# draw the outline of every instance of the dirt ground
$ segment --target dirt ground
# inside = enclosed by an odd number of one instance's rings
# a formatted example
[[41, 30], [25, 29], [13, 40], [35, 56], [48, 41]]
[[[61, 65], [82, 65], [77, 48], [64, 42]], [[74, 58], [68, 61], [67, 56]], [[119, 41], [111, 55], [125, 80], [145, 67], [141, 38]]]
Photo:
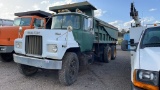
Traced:
[[88, 68], [80, 72], [77, 80], [73, 85], [69, 86], [64, 86], [59, 83], [58, 78], [57, 71], [51, 70], [39, 70], [39, 72], [35, 75], [31, 77], [26, 77], [19, 73], [16, 63], [12, 62], [7, 63], [1, 62], [0, 63], [0, 90], [130, 90], [130, 84], [131, 86], [130, 77], [130, 61], [129, 52], [121, 51], [119, 47], [117, 49], [117, 56], [116, 60], [111, 61], [110, 63], [106, 63], [96, 62], [88, 67]]

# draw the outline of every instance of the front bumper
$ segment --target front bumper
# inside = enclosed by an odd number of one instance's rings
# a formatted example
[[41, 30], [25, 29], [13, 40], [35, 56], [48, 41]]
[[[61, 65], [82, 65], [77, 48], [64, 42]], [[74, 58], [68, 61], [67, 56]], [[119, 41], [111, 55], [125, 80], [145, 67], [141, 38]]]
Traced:
[[14, 48], [14, 46], [0, 46], [0, 53], [9, 53], [13, 52]]
[[140, 88], [139, 88], [135, 86], [132, 84], [131, 86], [131, 90], [145, 90]]
[[62, 67], [62, 61], [58, 61], [45, 59], [41, 59], [30, 57], [19, 55], [15, 54], [13, 55], [14, 57], [14, 61], [17, 63], [31, 66], [40, 68], [49, 69], [61, 69]]

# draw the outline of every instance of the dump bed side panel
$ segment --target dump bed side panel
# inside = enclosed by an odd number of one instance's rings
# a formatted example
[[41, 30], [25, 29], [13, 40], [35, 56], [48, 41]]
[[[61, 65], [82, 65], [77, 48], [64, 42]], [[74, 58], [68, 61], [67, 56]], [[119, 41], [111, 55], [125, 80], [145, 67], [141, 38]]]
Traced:
[[118, 28], [115, 27], [109, 24], [97, 19], [94, 19], [94, 28], [95, 36], [94, 43], [116, 43], [116, 42], [118, 38]]

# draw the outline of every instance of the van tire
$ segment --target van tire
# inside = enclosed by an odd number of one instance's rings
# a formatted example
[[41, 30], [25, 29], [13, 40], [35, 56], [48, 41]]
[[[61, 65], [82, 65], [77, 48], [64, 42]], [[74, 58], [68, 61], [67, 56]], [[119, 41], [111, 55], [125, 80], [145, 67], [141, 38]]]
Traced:
[[111, 48], [111, 60], [115, 60], [117, 52], [116, 50], [116, 46], [112, 45]]
[[13, 61], [13, 53], [1, 53], [0, 56], [0, 61], [5, 62], [9, 62]]
[[20, 73], [26, 76], [31, 76], [37, 73], [38, 69], [38, 68], [26, 65], [20, 64], [18, 64], [18, 69]]
[[60, 83], [66, 86], [68, 86], [72, 84], [77, 80], [79, 68], [79, 62], [78, 58], [76, 54], [72, 52], [67, 52], [64, 56], [62, 60], [63, 61], [62, 65], [62, 69], [61, 70], [60, 69], [58, 73], [59, 75], [59, 79]]
[[111, 59], [111, 50], [110, 46], [106, 46], [104, 49], [103, 54], [103, 60], [105, 63], [109, 63]]

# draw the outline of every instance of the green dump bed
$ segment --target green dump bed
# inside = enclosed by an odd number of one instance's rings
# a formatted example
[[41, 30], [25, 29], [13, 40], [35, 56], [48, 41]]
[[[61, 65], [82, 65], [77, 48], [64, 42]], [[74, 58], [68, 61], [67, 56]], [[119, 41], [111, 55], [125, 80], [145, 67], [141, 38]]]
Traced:
[[118, 38], [118, 28], [115, 27], [107, 23], [96, 18], [94, 18], [94, 28], [95, 36], [94, 43], [116, 43], [116, 42]]

